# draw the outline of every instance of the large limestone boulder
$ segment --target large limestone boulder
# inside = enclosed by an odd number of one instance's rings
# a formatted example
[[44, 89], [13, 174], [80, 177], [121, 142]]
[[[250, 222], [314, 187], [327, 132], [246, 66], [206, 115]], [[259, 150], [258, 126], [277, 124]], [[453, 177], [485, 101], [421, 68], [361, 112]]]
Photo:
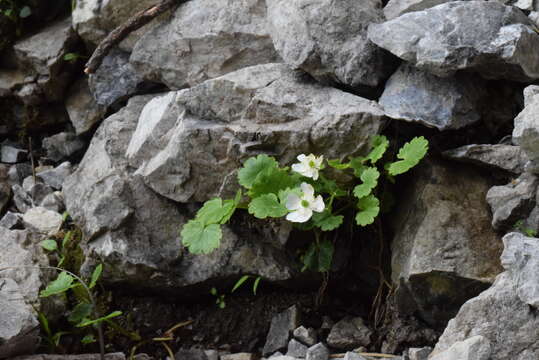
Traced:
[[438, 161], [430, 160], [422, 163], [415, 172], [412, 183], [406, 187], [406, 195], [400, 199], [395, 222], [395, 236], [392, 243], [392, 280], [398, 287], [395, 293], [398, 311], [404, 314], [416, 315], [431, 326], [439, 328], [444, 326], [457, 312], [461, 305], [467, 300], [477, 295], [488, 287], [502, 270], [498, 260], [502, 247], [502, 242], [492, 228], [490, 222], [490, 215], [485, 196], [491, 184], [489, 179], [470, 167]]
[[524, 172], [525, 165], [528, 161], [527, 156], [519, 146], [500, 144], [472, 144], [449, 150], [443, 152], [443, 156], [450, 159], [479, 165], [491, 170], [495, 170], [507, 172], [514, 174], [520, 174]]
[[163, 83], [172, 89], [179, 89], [188, 86], [192, 86], [201, 82], [248, 66], [280, 61], [275, 50], [266, 26], [266, 5], [264, 0], [196, 0], [182, 4], [168, 21], [164, 21], [144, 35], [135, 45], [130, 60], [136, 70], [148, 80]]
[[434, 350], [431, 359], [447, 359], [441, 356], [457, 343], [465, 341], [469, 338], [480, 336], [486, 339], [490, 345], [490, 354], [484, 359], [497, 360], [513, 359], [518, 360], [526, 360], [539, 358], [539, 318], [535, 315], [539, 304], [539, 239], [526, 237], [518, 233], [510, 233], [505, 236], [503, 240], [505, 247], [501, 259], [502, 264], [506, 271], [498, 276], [493, 286], [478, 296], [465, 303], [455, 318], [450, 321]]
[[521, 147], [529, 158], [530, 162], [528, 168], [539, 175], [539, 121], [537, 121], [537, 115], [539, 112], [539, 86], [529, 86], [524, 90], [525, 100], [525, 106], [515, 119], [515, 124], [512, 136], [513, 136], [513, 141]]
[[527, 82], [539, 79], [539, 63], [536, 59], [539, 46], [539, 35], [535, 32], [529, 19], [520, 9], [495, 2], [475, 1], [454, 1], [421, 11], [407, 13], [399, 17], [381, 24], [372, 24], [369, 28], [369, 38], [376, 44], [417, 67], [440, 76], [448, 76], [459, 70], [468, 70], [478, 72], [485, 78], [494, 79], [506, 79]]
[[367, 29], [370, 24], [384, 22], [380, 0], [343, 0], [339, 1], [323, 0], [268, 0], [268, 19], [271, 25], [270, 30], [275, 46], [284, 61], [293, 67], [302, 69], [320, 81], [339, 84], [354, 88], [375, 87], [381, 84], [391, 74], [393, 60], [391, 56], [371, 42], [367, 37]]
[[423, 10], [445, 3], [450, 2], [455, 0], [389, 0], [383, 10], [385, 16], [387, 20], [390, 20], [396, 18], [405, 13]]
[[[88, 272], [96, 262], [104, 262], [105, 278], [108, 282], [129, 284], [134, 288], [177, 289], [184, 286], [205, 284], [208, 280], [229, 278], [243, 274], [257, 274], [270, 281], [281, 281], [289, 279], [295, 274], [295, 262], [286, 256], [274, 239], [275, 235], [266, 223], [256, 242], [251, 240], [252, 235], [240, 235], [227, 226], [223, 230], [223, 239], [220, 249], [208, 255], [192, 255], [182, 248], [178, 232], [187, 219], [183, 214], [188, 211], [153, 191], [145, 185], [141, 176], [133, 172], [125, 155], [127, 148], [136, 129], [139, 116], [143, 108], [155, 96], [138, 96], [130, 99], [127, 106], [104, 121], [95, 134], [88, 150], [78, 168], [66, 181], [63, 186], [67, 210], [84, 232], [85, 241], [82, 245], [86, 258], [82, 271]], [[196, 289], [192, 288], [183, 296], [196, 295]], [[206, 149], [198, 149], [204, 154]]]
[[168, 94], [149, 103], [142, 112], [137, 129], [126, 152], [132, 167], [138, 167], [137, 173], [148, 186], [161, 195], [179, 202], [204, 201], [216, 196], [232, 196], [237, 189], [236, 174], [244, 160], [261, 152], [272, 154], [283, 164], [289, 164], [295, 161], [298, 154], [316, 153], [330, 159], [365, 153], [373, 136], [380, 132], [385, 123], [384, 113], [376, 103], [333, 88], [320, 85], [281, 64], [270, 64], [246, 68], [188, 89]]

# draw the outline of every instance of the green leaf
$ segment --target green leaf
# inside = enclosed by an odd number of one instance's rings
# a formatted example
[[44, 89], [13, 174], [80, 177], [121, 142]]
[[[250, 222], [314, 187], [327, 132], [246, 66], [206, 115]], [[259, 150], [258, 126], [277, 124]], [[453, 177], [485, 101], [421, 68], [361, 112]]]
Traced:
[[46, 288], [40, 292], [40, 297], [46, 297], [65, 292], [74, 286], [73, 284], [74, 278], [66, 272], [61, 272], [58, 276], [56, 280], [52, 281]]
[[250, 275], [244, 275], [238, 280], [234, 286], [231, 291], [232, 293], [236, 290], [246, 281], [250, 278]]
[[97, 341], [94, 335], [92, 334], [87, 334], [81, 339], [81, 343], [86, 345], [87, 344], [95, 343]]
[[68, 318], [68, 321], [75, 324], [79, 323], [86, 319], [90, 317], [92, 313], [93, 307], [91, 304], [82, 302], [77, 304], [71, 312], [71, 313]]
[[278, 195], [280, 191], [289, 188], [293, 188], [299, 185], [300, 175], [290, 175], [286, 170], [275, 168], [269, 168], [258, 174], [248, 194], [253, 199], [259, 196], [271, 193]]
[[223, 207], [223, 202], [221, 198], [215, 198], [205, 202], [203, 206], [198, 211], [196, 215], [196, 220], [201, 221], [204, 225], [213, 224], [217, 224], [228, 214], [230, 210]]
[[228, 222], [233, 215], [236, 209], [240, 202], [236, 202], [236, 199], [232, 200], [227, 200], [223, 201], [223, 211], [225, 214], [221, 220], [220, 220], [219, 224], [224, 224]]
[[53, 334], [52, 333], [50, 329], [49, 322], [47, 318], [44, 313], [40, 312], [38, 312], [38, 319], [42, 328], [49, 337]]
[[276, 218], [285, 216], [288, 212], [287, 208], [282, 204], [279, 201], [276, 195], [272, 193], [268, 193], [253, 199], [250, 203], [248, 207], [248, 212], [256, 217], [256, 218], [263, 219], [270, 217]]
[[389, 141], [388, 141], [387, 137], [386, 137], [382, 135], [377, 135], [373, 138], [372, 147], [373, 147], [371, 151], [367, 156], [367, 159], [374, 165], [377, 161], [381, 159], [386, 151], [389, 145]]
[[339, 170], [342, 170], [350, 168], [350, 163], [344, 163], [339, 160], [340, 159], [335, 159], [333, 160], [329, 160], [327, 161], [329, 166]]
[[88, 287], [91, 289], [94, 288], [102, 273], [103, 268], [102, 264], [99, 264], [94, 270], [92, 274], [90, 283]]
[[360, 211], [356, 215], [356, 220], [357, 224], [361, 226], [365, 226], [373, 223], [376, 216], [378, 216], [380, 209], [379, 204], [379, 200], [372, 194], [362, 198], [358, 202], [358, 207]]
[[54, 251], [58, 250], [58, 245], [55, 239], [47, 239], [47, 240], [41, 241], [40, 244], [45, 250], [50, 251]]
[[62, 249], [66, 249], [65, 248], [71, 239], [73, 235], [73, 231], [69, 230], [65, 235], [62, 242]]
[[25, 6], [20, 10], [19, 15], [20, 18], [24, 18], [29, 17], [32, 13], [31, 8], [29, 6]]
[[360, 179], [364, 182], [361, 184], [356, 186], [353, 191], [354, 195], [358, 198], [362, 198], [370, 194], [373, 189], [377, 186], [377, 181], [380, 175], [379, 171], [373, 167], [368, 167], [361, 173]]
[[278, 164], [275, 159], [264, 154], [262, 154], [255, 157], [249, 158], [244, 164], [242, 168], [238, 171], [238, 178], [239, 184], [243, 186], [248, 189], [250, 189], [255, 181], [258, 175], [262, 172], [268, 169], [274, 169], [278, 168]]
[[308, 269], [313, 271], [324, 272], [331, 270], [331, 264], [333, 256], [334, 249], [333, 245], [330, 240], [325, 239], [318, 244], [314, 242], [310, 245], [306, 253], [303, 258], [304, 265], [303, 270]]
[[64, 331], [59, 331], [54, 334], [52, 338], [52, 342], [53, 342], [55, 346], [59, 346], [61, 338], [63, 335], [70, 334], [70, 332]]
[[406, 172], [413, 167], [417, 165], [422, 158], [427, 154], [429, 142], [423, 137], [415, 137], [409, 142], [404, 145], [399, 151], [396, 157], [403, 160], [394, 162], [390, 164], [388, 170], [389, 174], [393, 176], [401, 174]]
[[350, 159], [350, 166], [354, 171], [354, 175], [359, 178], [366, 167], [364, 164], [367, 160], [367, 158], [361, 157], [354, 157]]
[[216, 288], [214, 287], [212, 287], [210, 291], [210, 294], [216, 296], [217, 296], [218, 293]]
[[73, 61], [75, 60], [79, 57], [78, 54], [74, 53], [68, 53], [64, 55], [63, 59], [66, 61]]
[[261, 280], [261, 276], [258, 276], [255, 280], [253, 284], [253, 294], [256, 295], [257, 291], [258, 288]]
[[68, 219], [70, 216], [68, 212], [66, 211], [64, 211], [62, 215], [62, 222], [65, 223]]
[[205, 226], [203, 222], [196, 220], [191, 220], [185, 224], [181, 232], [182, 241], [184, 246], [188, 247], [189, 251], [194, 254], [207, 254], [219, 247], [222, 234], [220, 226], [216, 224], [212, 224]]
[[88, 319], [76, 325], [76, 327], [84, 327], [102, 322], [109, 319], [122, 315], [122, 311], [115, 311], [103, 317], [97, 318], [99, 319], [90, 320]]
[[323, 212], [319, 213], [314, 213], [312, 218], [314, 225], [318, 227], [323, 231], [330, 231], [334, 230], [339, 227], [342, 223], [344, 218], [342, 215], [335, 215], [331, 214], [328, 210], [324, 210]]

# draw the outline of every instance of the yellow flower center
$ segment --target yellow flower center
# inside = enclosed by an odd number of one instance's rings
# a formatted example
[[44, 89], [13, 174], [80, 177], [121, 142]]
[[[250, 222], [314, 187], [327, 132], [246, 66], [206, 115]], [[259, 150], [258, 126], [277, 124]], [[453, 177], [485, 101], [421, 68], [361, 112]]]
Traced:
[[308, 208], [310, 204], [309, 203], [307, 200], [302, 200], [301, 203], [302, 206], [306, 208]]

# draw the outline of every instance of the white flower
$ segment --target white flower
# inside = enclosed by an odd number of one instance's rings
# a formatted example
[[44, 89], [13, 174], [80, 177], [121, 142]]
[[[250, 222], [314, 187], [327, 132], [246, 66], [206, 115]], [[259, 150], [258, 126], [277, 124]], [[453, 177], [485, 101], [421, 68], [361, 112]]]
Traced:
[[320, 212], [324, 210], [325, 206], [321, 194], [314, 198], [314, 189], [309, 183], [302, 183], [301, 186], [302, 193], [301, 197], [295, 194], [289, 194], [287, 198], [286, 205], [287, 209], [291, 211], [291, 212], [287, 214], [286, 219], [292, 222], [302, 223], [307, 221], [311, 218], [313, 211]]
[[317, 180], [319, 176], [319, 170], [322, 168], [323, 156], [317, 157], [315, 155], [311, 154], [307, 156], [305, 154], [301, 154], [296, 158], [301, 162], [292, 165], [292, 170], [301, 174], [306, 177], [312, 178], [313, 180]]

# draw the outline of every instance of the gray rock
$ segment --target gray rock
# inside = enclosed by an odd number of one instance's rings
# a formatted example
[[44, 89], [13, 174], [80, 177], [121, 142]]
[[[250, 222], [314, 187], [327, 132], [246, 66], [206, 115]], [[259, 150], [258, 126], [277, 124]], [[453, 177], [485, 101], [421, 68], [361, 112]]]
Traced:
[[264, 0], [244, 0], [240, 2], [233, 0], [200, 0], [181, 4], [170, 19], [147, 32], [135, 45], [130, 60], [139, 73], [149, 80], [166, 84], [170, 89], [178, 89], [188, 86], [193, 86], [206, 80], [249, 66], [276, 62], [280, 60], [275, 50], [266, 25], [266, 5]]
[[432, 327], [443, 327], [465, 301], [477, 295], [489, 286], [494, 279], [502, 270], [498, 260], [502, 247], [501, 240], [491, 227], [491, 221], [485, 196], [493, 181], [471, 167], [426, 159], [414, 171], [414, 183], [408, 185], [405, 195], [397, 201], [401, 205], [394, 210], [396, 215], [393, 220], [395, 235], [391, 245], [392, 255], [392, 279], [394, 284], [398, 284], [395, 294], [397, 310], [405, 314], [417, 316]]
[[220, 356], [220, 360], [256, 360], [258, 359], [256, 354], [243, 352], [244, 353], [238, 353], [223, 355]]
[[291, 332], [298, 327], [300, 319], [300, 314], [298, 309], [295, 305], [276, 315], [272, 319], [270, 327], [262, 353], [264, 356], [286, 348], [287, 347]]
[[450, 159], [474, 164], [486, 167], [486, 168], [502, 170], [515, 174], [520, 174], [524, 172], [525, 165], [528, 161], [528, 158], [519, 146], [506, 145], [502, 144], [472, 144], [449, 150], [443, 152], [443, 156]]
[[288, 344], [286, 356], [290, 356], [296, 358], [305, 358], [307, 353], [308, 347], [305, 345], [294, 339], [291, 339]]
[[[75, 2], [75, 6], [72, 12], [72, 18], [73, 26], [84, 41], [91, 44], [97, 45], [108, 34], [117, 27], [121, 25], [138, 12], [155, 5], [155, 1], [149, 0], [141, 0], [134, 2], [130, 0], [110, 0], [106, 1], [98, 0], [81, 0]], [[120, 43], [120, 47], [126, 51], [131, 51], [134, 44], [153, 24], [150, 24], [130, 34], [125, 40]]]
[[539, 319], [531, 309], [529, 305], [520, 299], [518, 289], [528, 287], [536, 289], [538, 281], [538, 273], [529, 274], [531, 278], [523, 274], [533, 271], [539, 249], [539, 242], [533, 238], [527, 238], [520, 234], [511, 233], [504, 237], [504, 244], [509, 247], [502, 256], [502, 263], [507, 271], [498, 276], [493, 286], [479, 295], [464, 304], [455, 318], [451, 320], [437, 343], [431, 358], [443, 353], [457, 342], [461, 342], [472, 336], [482, 336], [490, 342], [491, 352], [489, 360], [524, 360], [535, 359], [539, 357]]
[[463, 341], [456, 342], [446, 350], [430, 358], [430, 360], [452, 360], [456, 359], [463, 360], [490, 360], [491, 349], [489, 340], [482, 336], [478, 335], [469, 338]]
[[27, 159], [27, 154], [29, 153], [25, 150], [20, 149], [10, 145], [2, 145], [1, 148], [1, 162], [5, 163], [12, 164], [23, 162]]
[[346, 352], [344, 357], [343, 360], [367, 360], [366, 358], [360, 355], [356, 352]]
[[34, 351], [39, 344], [39, 324], [31, 306], [25, 303], [23, 294], [15, 281], [8, 278], [0, 278], [0, 306], [2, 310], [0, 313], [0, 358], [9, 358], [21, 354], [30, 353]]
[[334, 348], [345, 350], [352, 350], [361, 346], [369, 346], [371, 341], [372, 330], [365, 325], [363, 319], [356, 317], [354, 318], [346, 317], [335, 324], [328, 335], [327, 341], [328, 345]]
[[16, 91], [15, 95], [28, 104], [33, 105], [44, 102], [62, 101], [67, 86], [70, 82], [76, 67], [69, 62], [64, 60], [64, 56], [75, 48], [78, 41], [78, 37], [71, 27], [71, 20], [67, 18], [51, 25], [32, 36], [17, 42], [14, 46], [15, 55], [19, 63], [25, 72], [25, 84]]
[[3, 213], [11, 198], [12, 193], [9, 178], [9, 173], [10, 167], [4, 164], [0, 164], [0, 213]]
[[57, 233], [60, 229], [63, 222], [62, 216], [58, 213], [47, 209], [42, 207], [34, 207], [25, 212], [22, 219], [25, 226], [30, 229], [46, 235], [53, 235]]
[[407, 64], [402, 64], [386, 83], [384, 91], [379, 101], [387, 115], [392, 118], [415, 122], [441, 130], [458, 129], [472, 124], [480, 120], [481, 116], [480, 111], [481, 101], [486, 95], [486, 84], [480, 77], [469, 74], [457, 74], [451, 77], [441, 78], [424, 71], [415, 68]]
[[515, 119], [513, 134], [513, 141], [522, 148], [530, 160], [531, 162], [530, 170], [538, 174], [539, 174], [539, 124], [536, 117], [539, 110], [539, 95], [535, 91], [535, 87], [525, 92], [526, 98], [526, 106], [518, 115]]
[[174, 356], [176, 360], [208, 360], [204, 350], [194, 349], [191, 349], [187, 350], [181, 350], [175, 353]]
[[312, 328], [306, 328], [303, 326], [299, 326], [301, 327], [296, 328], [293, 333], [293, 336], [302, 343], [306, 345], [311, 346], [315, 345], [317, 343], [318, 339], [316, 331]]
[[51, 211], [58, 212], [56, 213], [61, 213], [65, 210], [64, 199], [62, 193], [58, 191], [55, 192], [50, 194], [46, 196], [43, 199], [39, 204], [39, 206]]
[[91, 92], [86, 78], [81, 78], [71, 86], [68, 92], [68, 96], [65, 102], [67, 112], [68, 112], [70, 120], [78, 135], [85, 133], [91, 130], [103, 119], [105, 111], [102, 106], [98, 105]]
[[320, 81], [341, 84], [354, 88], [363, 87], [375, 87], [381, 84], [390, 74], [394, 67], [392, 57], [367, 39], [367, 29], [369, 24], [383, 22], [383, 17], [380, 0], [343, 0], [339, 2], [310, 0], [268, 0], [268, 18], [271, 25], [270, 30], [275, 47], [285, 62], [293, 67], [302, 69]]
[[[100, 354], [86, 354], [68, 355], [46, 354], [41, 354], [39, 355], [35, 355], [16, 357], [10, 360], [100, 360]], [[111, 353], [105, 354], [105, 360], [125, 360], [126, 356], [122, 353]], [[134, 360], [149, 360], [148, 356], [144, 354], [139, 354], [134, 356]]]
[[[233, 278], [246, 273], [259, 275], [268, 281], [284, 281], [296, 275], [296, 265], [273, 240], [275, 236], [270, 233], [260, 241], [252, 242], [249, 237], [239, 236], [227, 226], [223, 226], [223, 238], [219, 249], [208, 255], [192, 255], [180, 245], [179, 232], [187, 220], [181, 213], [178, 205], [160, 196], [147, 187], [139, 176], [135, 174], [124, 155], [137, 125], [137, 120], [144, 106], [153, 96], [138, 96], [130, 99], [127, 106], [105, 120], [95, 134], [88, 150], [78, 168], [65, 182], [62, 189], [69, 214], [83, 231], [85, 241], [81, 243], [86, 259], [82, 269], [83, 273], [90, 272], [96, 262], [102, 262], [108, 270], [103, 279], [111, 283], [123, 283], [133, 287], [160, 289], [175, 289], [191, 285], [188, 292], [181, 292], [187, 297], [196, 295], [197, 291], [207, 293], [206, 282], [212, 279]], [[264, 222], [265, 232], [269, 232], [268, 227]]]
[[450, 2], [456, 0], [389, 0], [383, 10], [385, 16], [387, 20], [391, 20], [398, 17], [403, 14], [410, 12], [423, 10], [445, 3]]
[[319, 343], [315, 345], [308, 348], [306, 355], [306, 360], [328, 360], [329, 358], [329, 351], [327, 347], [323, 344]]
[[[381, 130], [385, 122], [383, 112], [376, 103], [332, 88], [322, 86], [303, 79], [282, 64], [269, 64], [246, 68], [169, 96], [168, 104], [162, 98], [159, 112], [152, 106], [153, 111], [144, 111], [139, 120], [139, 125], [132, 139], [127, 155], [132, 166], [137, 167], [142, 164], [136, 172], [148, 186], [161, 195], [179, 202], [204, 201], [215, 196], [233, 196], [237, 188], [236, 173], [242, 162], [251, 156], [264, 152], [273, 155], [283, 164], [294, 162], [298, 154], [314, 152], [327, 158], [343, 158], [364, 153], [373, 136]], [[167, 135], [160, 138], [153, 137], [154, 132]]]
[[272, 356], [268, 357], [274, 360], [295, 360], [295, 358], [293, 357], [283, 355], [279, 353], [276, 353], [280, 355]]
[[428, 360], [429, 355], [432, 353], [433, 348], [431, 347], [424, 347], [422, 348], [411, 348], [407, 350], [407, 354], [409, 358], [409, 360]]
[[517, 221], [526, 219], [536, 204], [536, 197], [539, 181], [538, 177], [528, 173], [524, 173], [518, 178], [503, 186], [495, 186], [490, 189], [487, 194], [486, 199], [491, 208], [493, 214], [492, 225], [495, 229], [505, 229], [513, 227]]
[[519, 9], [494, 2], [474, 1], [458, 1], [442, 4], [426, 10], [408, 13], [381, 24], [372, 24], [369, 28], [369, 37], [374, 43], [419, 68], [440, 76], [449, 76], [459, 70], [468, 70], [479, 72], [483, 77], [491, 79], [504, 79], [529, 82], [539, 78], [539, 65], [528, 49], [539, 47], [539, 38], [533, 29], [530, 20]]
[[[54, 189], [46, 184], [42, 183], [40, 178], [35, 184], [33, 181], [29, 182], [26, 184], [23, 183], [23, 189], [27, 185], [26, 189], [25, 189], [27, 193], [31, 200], [31, 204], [35, 205], [41, 203], [46, 197], [54, 192]], [[30, 177], [26, 179], [33, 179]]]
[[16, 207], [19, 211], [19, 212], [24, 213], [28, 210], [34, 205], [32, 199], [28, 193], [20, 186], [20, 185], [16, 184], [12, 186], [13, 196], [13, 200]]
[[65, 180], [73, 171], [72, 166], [70, 162], [64, 162], [53, 169], [43, 171], [36, 174], [36, 177], [42, 180], [46, 184], [56, 190], [62, 190], [62, 185]]
[[530, 12], [530, 14], [528, 16], [531, 22], [537, 27], [539, 27], [539, 11], [532, 11], [534, 12]]
[[531, 105], [534, 100], [534, 96], [539, 95], [539, 85], [530, 85], [525, 88], [523, 92], [524, 96], [524, 106], [526, 106]]
[[10, 211], [7, 211], [0, 221], [0, 226], [10, 230], [21, 226], [22, 224], [22, 214], [18, 213], [14, 213]]
[[67, 132], [63, 132], [43, 139], [43, 147], [46, 151], [47, 157], [52, 160], [56, 162], [68, 159], [82, 150], [85, 146], [85, 142], [81, 139], [77, 137], [74, 133]]
[[126, 99], [140, 91], [144, 85], [144, 79], [137, 73], [129, 62], [129, 54], [117, 49], [113, 49], [104, 59], [102, 64], [96, 72], [90, 75], [89, 80], [89, 87], [97, 104], [103, 108], [107, 108], [121, 101]]
[[29, 164], [25, 163], [20, 163], [10, 166], [8, 173], [8, 181], [10, 185], [16, 185], [14, 184], [22, 185], [23, 180], [27, 177], [32, 174], [32, 168]]

